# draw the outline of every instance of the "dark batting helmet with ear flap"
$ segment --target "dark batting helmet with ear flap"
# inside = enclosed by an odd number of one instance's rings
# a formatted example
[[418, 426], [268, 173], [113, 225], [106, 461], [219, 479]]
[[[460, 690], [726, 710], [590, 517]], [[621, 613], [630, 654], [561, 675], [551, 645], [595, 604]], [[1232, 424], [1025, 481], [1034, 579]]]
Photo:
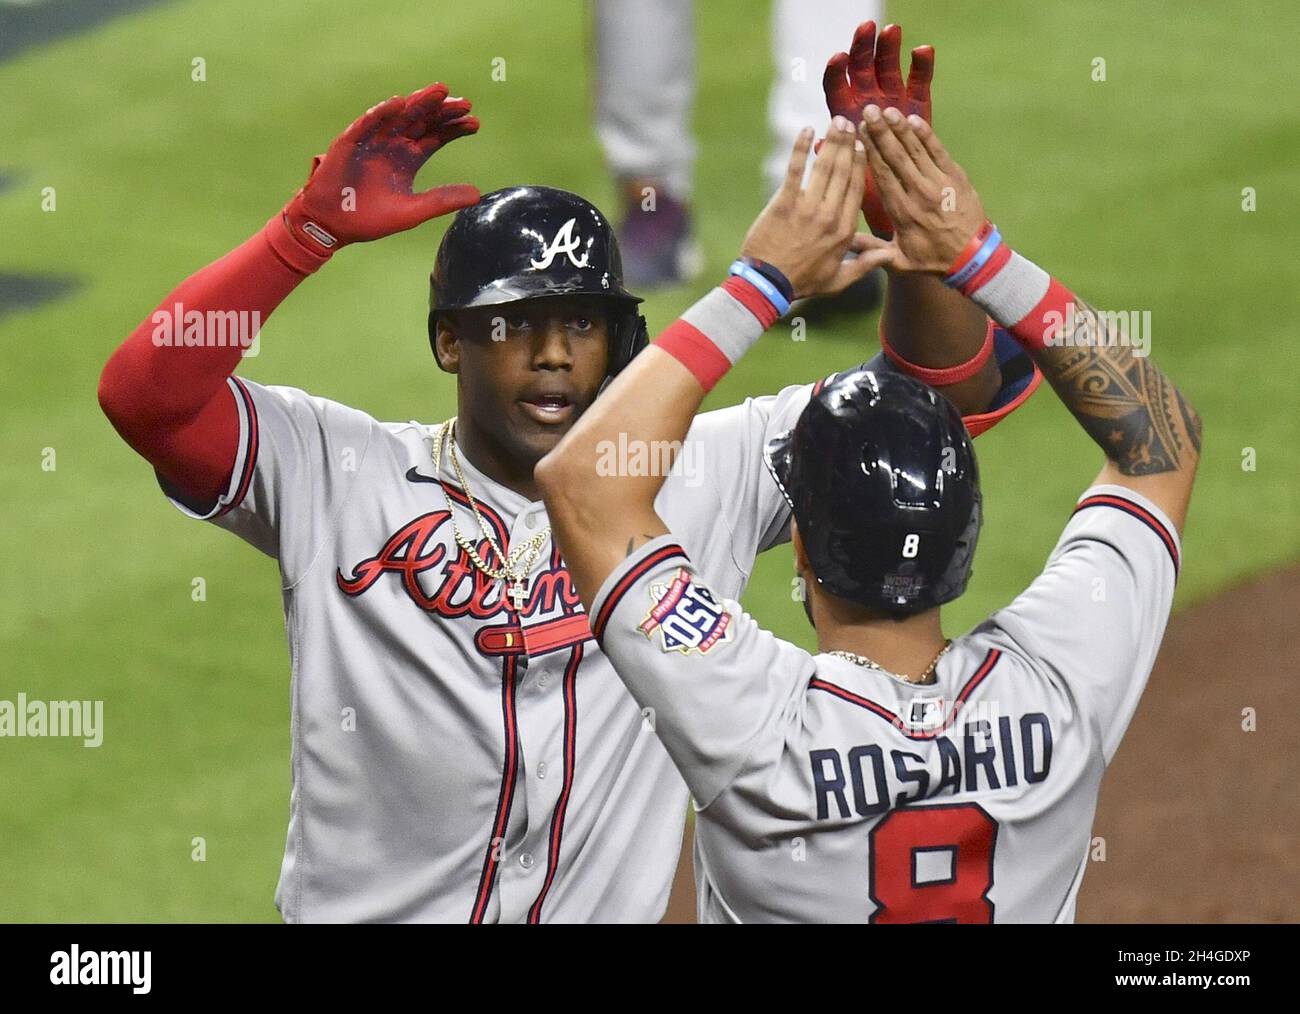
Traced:
[[519, 186], [491, 192], [458, 213], [442, 239], [431, 276], [429, 339], [436, 359], [437, 320], [443, 312], [465, 308], [504, 305], [532, 299], [559, 296], [599, 296], [609, 301], [609, 376], [617, 374], [647, 342], [646, 322], [637, 309], [641, 300], [624, 289], [621, 258], [613, 230], [598, 208], [576, 194], [544, 186]]
[[958, 598], [967, 585], [981, 521], [981, 497], [973, 445], [961, 417], [948, 400], [910, 376], [861, 368], [832, 376], [818, 388], [793, 428], [769, 440], [764, 459], [792, 510], [817, 583], [836, 596], [897, 615], [914, 614]]

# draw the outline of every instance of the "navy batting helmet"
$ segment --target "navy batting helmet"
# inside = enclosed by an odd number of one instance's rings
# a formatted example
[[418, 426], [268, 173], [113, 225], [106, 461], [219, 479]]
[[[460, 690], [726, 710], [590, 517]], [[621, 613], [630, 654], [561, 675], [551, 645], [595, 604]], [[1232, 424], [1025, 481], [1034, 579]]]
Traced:
[[447, 310], [500, 305], [542, 297], [584, 295], [604, 297], [610, 304], [609, 375], [614, 376], [647, 342], [646, 322], [636, 308], [641, 300], [624, 289], [621, 258], [613, 230], [596, 206], [571, 192], [543, 186], [517, 186], [485, 194], [477, 204], [460, 210], [442, 239], [431, 276], [429, 336], [434, 353], [438, 316]]
[[818, 389], [792, 428], [769, 440], [764, 459], [794, 514], [817, 583], [836, 596], [898, 615], [914, 614], [958, 598], [967, 585], [981, 521], [981, 500], [976, 462], [970, 438], [956, 409], [934, 390], [905, 375], [861, 368], [833, 376]]

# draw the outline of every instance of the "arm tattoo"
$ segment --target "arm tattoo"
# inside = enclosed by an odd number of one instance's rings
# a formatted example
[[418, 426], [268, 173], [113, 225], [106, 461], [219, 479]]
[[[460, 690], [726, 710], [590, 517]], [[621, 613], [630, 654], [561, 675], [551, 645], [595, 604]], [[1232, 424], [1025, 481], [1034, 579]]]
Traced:
[[[632, 555], [637, 545], [637, 536], [629, 537], [625, 553], [625, 558]], [[658, 536], [643, 533], [640, 537], [642, 546]]]
[[1182, 394], [1147, 357], [1135, 355], [1127, 342], [1120, 344], [1109, 319], [1081, 300], [1075, 302], [1079, 316], [1065, 342], [1048, 347], [1037, 357], [1041, 368], [1086, 431], [1125, 475], [1139, 476], [1174, 471], [1193, 463], [1200, 452], [1201, 420]]

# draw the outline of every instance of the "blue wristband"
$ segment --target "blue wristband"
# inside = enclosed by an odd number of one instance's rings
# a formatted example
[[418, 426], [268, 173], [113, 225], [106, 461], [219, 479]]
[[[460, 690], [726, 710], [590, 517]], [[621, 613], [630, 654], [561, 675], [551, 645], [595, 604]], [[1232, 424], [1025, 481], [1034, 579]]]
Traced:
[[738, 259], [732, 263], [729, 269], [729, 275], [737, 275], [744, 279], [760, 291], [777, 312], [778, 317], [782, 316], [789, 310], [790, 302], [772, 281], [761, 272], [743, 260]]
[[984, 265], [1001, 244], [1002, 240], [998, 230], [995, 225], [980, 248], [966, 265], [959, 271], [944, 278], [944, 283], [954, 288], [959, 288], [968, 282]]
[[783, 272], [773, 264], [750, 256], [742, 255], [738, 260], [756, 270], [776, 286], [786, 300], [792, 303], [795, 297], [793, 285]]

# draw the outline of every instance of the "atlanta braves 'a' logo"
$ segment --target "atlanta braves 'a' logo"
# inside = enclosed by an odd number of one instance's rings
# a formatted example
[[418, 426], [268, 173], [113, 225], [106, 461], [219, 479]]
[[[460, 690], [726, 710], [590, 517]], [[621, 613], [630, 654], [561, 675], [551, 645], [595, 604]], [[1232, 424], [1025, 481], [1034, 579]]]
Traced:
[[574, 255], [581, 247], [581, 240], [574, 232], [576, 219], [570, 217], [556, 233], [554, 237], [544, 250], [541, 260], [529, 260], [533, 269], [542, 270], [550, 266], [556, 257], [561, 254], [566, 255], [575, 268], [585, 268], [588, 263], [588, 253], [583, 253], [580, 258]]

